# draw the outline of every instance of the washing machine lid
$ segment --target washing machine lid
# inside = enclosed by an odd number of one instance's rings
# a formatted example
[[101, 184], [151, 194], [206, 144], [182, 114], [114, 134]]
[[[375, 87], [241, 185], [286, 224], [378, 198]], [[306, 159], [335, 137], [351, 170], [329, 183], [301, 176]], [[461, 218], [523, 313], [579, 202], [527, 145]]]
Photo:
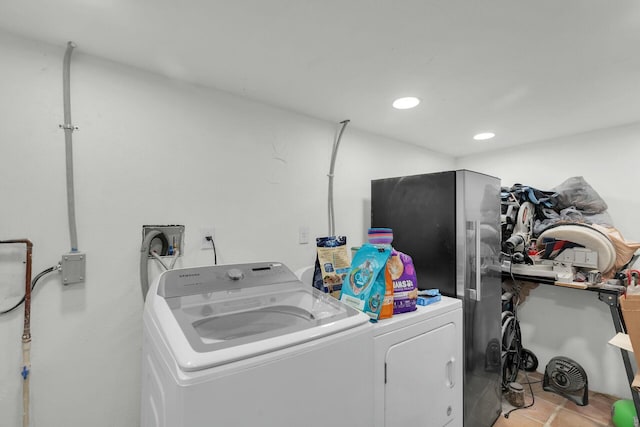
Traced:
[[303, 283], [282, 263], [271, 262], [190, 268], [167, 271], [160, 276], [155, 294], [158, 320], [163, 329], [175, 332], [166, 335], [173, 354], [182, 370], [188, 371], [198, 370], [273, 351], [340, 332], [367, 323], [369, 319], [366, 315]]

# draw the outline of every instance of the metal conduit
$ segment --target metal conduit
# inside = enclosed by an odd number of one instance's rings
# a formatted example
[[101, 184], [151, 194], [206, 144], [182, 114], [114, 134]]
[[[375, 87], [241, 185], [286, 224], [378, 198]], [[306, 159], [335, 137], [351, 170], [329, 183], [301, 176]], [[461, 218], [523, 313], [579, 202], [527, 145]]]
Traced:
[[328, 208], [329, 228], [329, 232], [328, 236], [335, 236], [335, 222], [334, 215], [333, 192], [333, 184], [335, 163], [337, 155], [338, 148], [345, 128], [350, 121], [351, 120], [345, 120], [339, 123], [342, 125], [333, 146], [330, 166], [330, 170], [328, 175], [329, 179], [328, 190]]
[[78, 252], [78, 244], [76, 224], [74, 187], [73, 166], [72, 133], [76, 128], [72, 125], [71, 118], [70, 93], [70, 63], [72, 51], [77, 46], [72, 41], [68, 41], [63, 62], [63, 93], [64, 115], [64, 124], [59, 126], [64, 130], [65, 136], [66, 169], [67, 197], [69, 228], [70, 236], [71, 252]]

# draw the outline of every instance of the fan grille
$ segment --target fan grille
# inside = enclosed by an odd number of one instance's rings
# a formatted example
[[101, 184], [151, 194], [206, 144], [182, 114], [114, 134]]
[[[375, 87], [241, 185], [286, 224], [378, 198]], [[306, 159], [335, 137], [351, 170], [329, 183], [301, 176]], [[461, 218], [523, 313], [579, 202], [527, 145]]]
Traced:
[[582, 390], [587, 383], [585, 371], [577, 363], [570, 359], [566, 358], [552, 358], [547, 367], [547, 371], [550, 379], [555, 387], [562, 391], [571, 392]]

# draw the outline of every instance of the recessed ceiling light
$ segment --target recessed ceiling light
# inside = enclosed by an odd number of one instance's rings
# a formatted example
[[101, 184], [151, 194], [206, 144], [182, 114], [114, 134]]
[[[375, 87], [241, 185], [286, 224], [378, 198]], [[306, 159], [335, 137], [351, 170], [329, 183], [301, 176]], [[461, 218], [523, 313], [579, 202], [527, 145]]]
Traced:
[[416, 107], [420, 102], [419, 98], [413, 97], [405, 97], [397, 99], [392, 104], [394, 108], [399, 109], [408, 109]]
[[473, 139], [478, 141], [487, 140], [492, 138], [495, 137], [495, 133], [491, 132], [486, 132], [482, 133], [479, 133], [473, 136]]

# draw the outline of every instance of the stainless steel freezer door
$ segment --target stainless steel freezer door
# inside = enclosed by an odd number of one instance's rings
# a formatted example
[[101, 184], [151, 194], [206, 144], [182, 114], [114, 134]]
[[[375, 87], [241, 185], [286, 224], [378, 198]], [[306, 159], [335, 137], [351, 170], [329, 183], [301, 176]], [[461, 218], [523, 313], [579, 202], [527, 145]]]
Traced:
[[500, 181], [496, 178], [474, 172], [461, 170], [456, 172], [456, 249], [457, 269], [456, 288], [459, 298], [463, 299], [465, 372], [464, 379], [464, 427], [484, 427], [492, 425], [499, 415], [501, 410], [500, 328], [501, 296], [501, 284], [499, 264], [500, 238]]

